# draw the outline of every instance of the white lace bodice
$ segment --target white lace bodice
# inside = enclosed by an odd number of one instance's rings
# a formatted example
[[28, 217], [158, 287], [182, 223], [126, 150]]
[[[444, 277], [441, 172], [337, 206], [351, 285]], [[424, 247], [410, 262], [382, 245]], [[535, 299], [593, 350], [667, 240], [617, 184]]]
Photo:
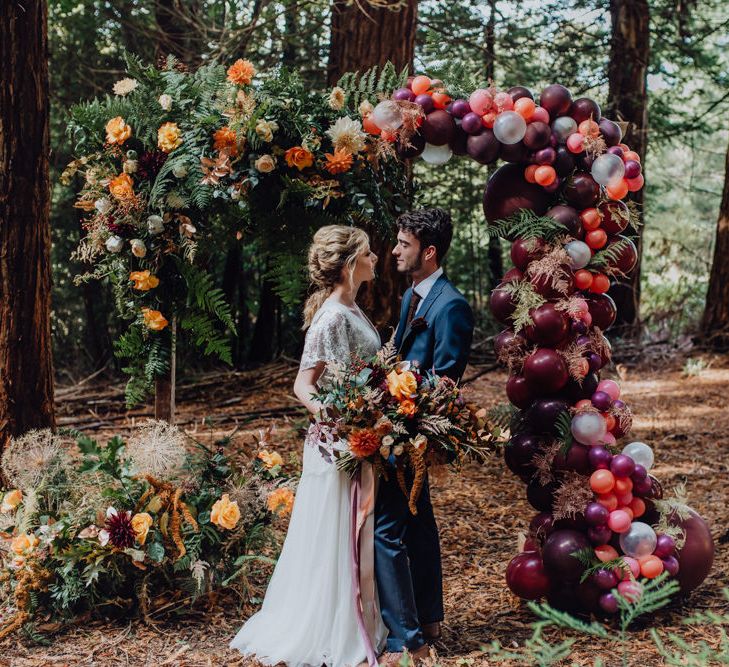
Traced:
[[300, 364], [301, 369], [312, 368], [322, 361], [328, 364], [318, 383], [323, 385], [331, 374], [330, 366], [334, 363], [347, 363], [353, 354], [367, 359], [375, 354], [381, 346], [379, 334], [358, 306], [352, 308], [328, 298], [315, 315], [311, 325], [307, 332]]

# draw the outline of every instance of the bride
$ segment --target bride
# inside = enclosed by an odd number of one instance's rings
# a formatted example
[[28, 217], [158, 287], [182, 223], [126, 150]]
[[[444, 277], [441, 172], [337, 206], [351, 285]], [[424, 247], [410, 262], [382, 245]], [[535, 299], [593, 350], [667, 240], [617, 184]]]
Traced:
[[[360, 571], [356, 529], [353, 536], [353, 506], [357, 506], [350, 478], [325, 459], [319, 449], [316, 427], [311, 426], [304, 446], [303, 469], [284, 545], [267, 590], [261, 610], [249, 619], [229, 645], [267, 665], [283, 662], [290, 667], [354, 667], [363, 662], [376, 666], [376, 657], [384, 647], [387, 634], [374, 593], [374, 578], [370, 581], [372, 594], [367, 602], [365, 592], [360, 590]], [[294, 391], [301, 403], [313, 414], [319, 414], [321, 405], [312, 398], [317, 387], [325, 384], [330, 376], [328, 362], [347, 361], [353, 352], [365, 358], [373, 356], [380, 347], [380, 336], [355, 301], [360, 284], [373, 279], [377, 257], [371, 252], [367, 233], [357, 228], [334, 225], [317, 230], [309, 251], [309, 275], [316, 290], [307, 300], [304, 312], [305, 325], [308, 329]], [[371, 543], [361, 538], [362, 558], [372, 562]]]

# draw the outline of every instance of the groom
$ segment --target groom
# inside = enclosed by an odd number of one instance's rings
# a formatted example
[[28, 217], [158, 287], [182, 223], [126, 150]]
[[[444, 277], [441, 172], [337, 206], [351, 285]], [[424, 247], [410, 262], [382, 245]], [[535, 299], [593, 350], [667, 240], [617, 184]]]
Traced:
[[[442, 578], [439, 537], [431, 503], [427, 479], [417, 504], [417, 516], [410, 513], [407, 500], [393, 473], [382, 479], [375, 507], [375, 562], [382, 617], [390, 632], [387, 651], [399, 653], [406, 649], [417, 659], [428, 654], [427, 642], [440, 638], [440, 623], [443, 619]], [[467, 364], [473, 332], [473, 314], [468, 302], [443, 273], [442, 263], [451, 243], [453, 231], [450, 215], [440, 208], [415, 210], [398, 217], [397, 244], [393, 251], [398, 271], [410, 275], [412, 284], [403, 297], [400, 320], [395, 336], [395, 342], [403, 360], [417, 361], [419, 368], [459, 380]], [[406, 481], [412, 485], [412, 474]]]

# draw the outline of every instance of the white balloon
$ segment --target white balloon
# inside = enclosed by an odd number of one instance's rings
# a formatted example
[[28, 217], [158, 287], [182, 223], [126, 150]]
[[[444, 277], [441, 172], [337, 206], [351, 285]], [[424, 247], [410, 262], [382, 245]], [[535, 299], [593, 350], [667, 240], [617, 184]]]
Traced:
[[522, 140], [526, 132], [527, 126], [525, 119], [519, 114], [513, 111], [504, 111], [497, 116], [493, 127], [494, 134], [500, 142], [508, 145], [515, 144]]
[[606, 433], [606, 424], [605, 420], [600, 414], [592, 412], [583, 412], [575, 415], [572, 420], [571, 425], [571, 431], [576, 440], [581, 443], [588, 446], [595, 446], [601, 443]]
[[386, 100], [377, 104], [372, 113], [372, 119], [377, 126], [382, 130], [392, 132], [396, 130], [402, 125], [403, 121], [402, 114], [398, 105], [394, 101]]
[[552, 124], [552, 129], [560, 143], [564, 144], [570, 135], [577, 132], [578, 126], [576, 121], [572, 118], [568, 116], [564, 116], [556, 119]]
[[436, 165], [441, 165], [447, 163], [451, 158], [453, 154], [451, 148], [446, 144], [441, 146], [437, 146], [427, 143], [421, 155], [422, 159], [429, 164]]
[[637, 441], [626, 445], [621, 453], [632, 458], [636, 464], [642, 465], [646, 470], [650, 470], [654, 463], [654, 453], [650, 446], [642, 442]]
[[625, 555], [635, 558], [641, 558], [653, 554], [656, 548], [657, 542], [657, 537], [655, 532], [651, 526], [643, 522], [634, 521], [627, 532], [621, 534], [619, 538], [620, 546]]
[[623, 160], [618, 156], [611, 153], [606, 153], [597, 157], [593, 163], [591, 170], [591, 174], [595, 181], [603, 186], [610, 186], [618, 183], [623, 179], [625, 172], [625, 166]]
[[587, 244], [578, 240], [573, 240], [566, 244], [564, 247], [570, 259], [571, 267], [575, 270], [583, 268], [590, 262], [592, 256], [592, 252]]

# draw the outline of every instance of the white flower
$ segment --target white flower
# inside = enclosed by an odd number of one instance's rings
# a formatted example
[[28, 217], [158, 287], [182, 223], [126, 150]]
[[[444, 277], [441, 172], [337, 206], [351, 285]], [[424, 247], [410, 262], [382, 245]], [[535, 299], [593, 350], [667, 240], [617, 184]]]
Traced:
[[112, 208], [112, 203], [108, 198], [104, 197], [95, 201], [94, 205], [97, 211], [102, 214], [107, 214]]
[[131, 243], [131, 250], [133, 255], [139, 258], [143, 258], [147, 253], [147, 249], [144, 243], [141, 239], [132, 239], [130, 243]]
[[423, 450], [427, 444], [427, 438], [423, 434], [419, 434], [414, 438], [409, 441], [414, 447], [417, 451]]
[[164, 111], [170, 111], [173, 101], [172, 97], [168, 94], [163, 94], [159, 97], [158, 101], [160, 105]]
[[164, 225], [163, 218], [158, 215], [150, 215], [147, 219], [148, 232], [153, 235], [161, 234], [164, 230]]
[[332, 90], [330, 94], [328, 99], [328, 103], [330, 108], [337, 111], [341, 110], [344, 106], [346, 98], [346, 93], [341, 87], [335, 86]]
[[187, 165], [183, 164], [176, 164], [172, 169], [172, 173], [176, 178], [181, 179], [188, 175], [188, 169]]
[[403, 445], [399, 444], [393, 448], [393, 453], [395, 456], [399, 456], [403, 454], [404, 449]]
[[278, 124], [274, 121], [267, 121], [262, 119], [257, 122], [255, 129], [257, 135], [265, 142], [272, 142], [274, 133], [278, 130]]
[[360, 152], [365, 148], [366, 136], [362, 129], [361, 122], [345, 116], [338, 119], [333, 126], [329, 128], [326, 133], [331, 139], [335, 149], [346, 150], [353, 155]]
[[387, 435], [382, 438], [382, 445], [385, 446], [389, 447], [393, 445], [394, 443], [394, 439], [391, 435]]
[[111, 235], [106, 241], [105, 245], [108, 252], [113, 253], [118, 253], [122, 250], [124, 243], [123, 239], [115, 235]]
[[390, 455], [390, 447], [388, 446], [382, 445], [379, 450], [380, 455], [384, 458], [388, 458]]
[[125, 173], [132, 174], [136, 172], [138, 168], [138, 161], [129, 159], [123, 163], [123, 170]]
[[98, 172], [95, 168], [91, 168], [86, 171], [85, 177], [86, 183], [92, 186], [98, 182]]
[[116, 82], [113, 87], [113, 91], [115, 95], [120, 96], [124, 96], [128, 94], [134, 90], [138, 86], [138, 82], [136, 80], [129, 78], [125, 78]]
[[254, 165], [257, 170], [262, 173], [269, 173], [275, 169], [276, 165], [275, 158], [268, 154], [263, 154], [255, 161]]
[[102, 529], [98, 534], [98, 539], [101, 546], [106, 546], [108, 543], [110, 538], [110, 534], [108, 530]]
[[372, 113], [374, 109], [373, 105], [369, 101], [365, 100], [359, 104], [358, 110], [361, 116], [365, 117]]

